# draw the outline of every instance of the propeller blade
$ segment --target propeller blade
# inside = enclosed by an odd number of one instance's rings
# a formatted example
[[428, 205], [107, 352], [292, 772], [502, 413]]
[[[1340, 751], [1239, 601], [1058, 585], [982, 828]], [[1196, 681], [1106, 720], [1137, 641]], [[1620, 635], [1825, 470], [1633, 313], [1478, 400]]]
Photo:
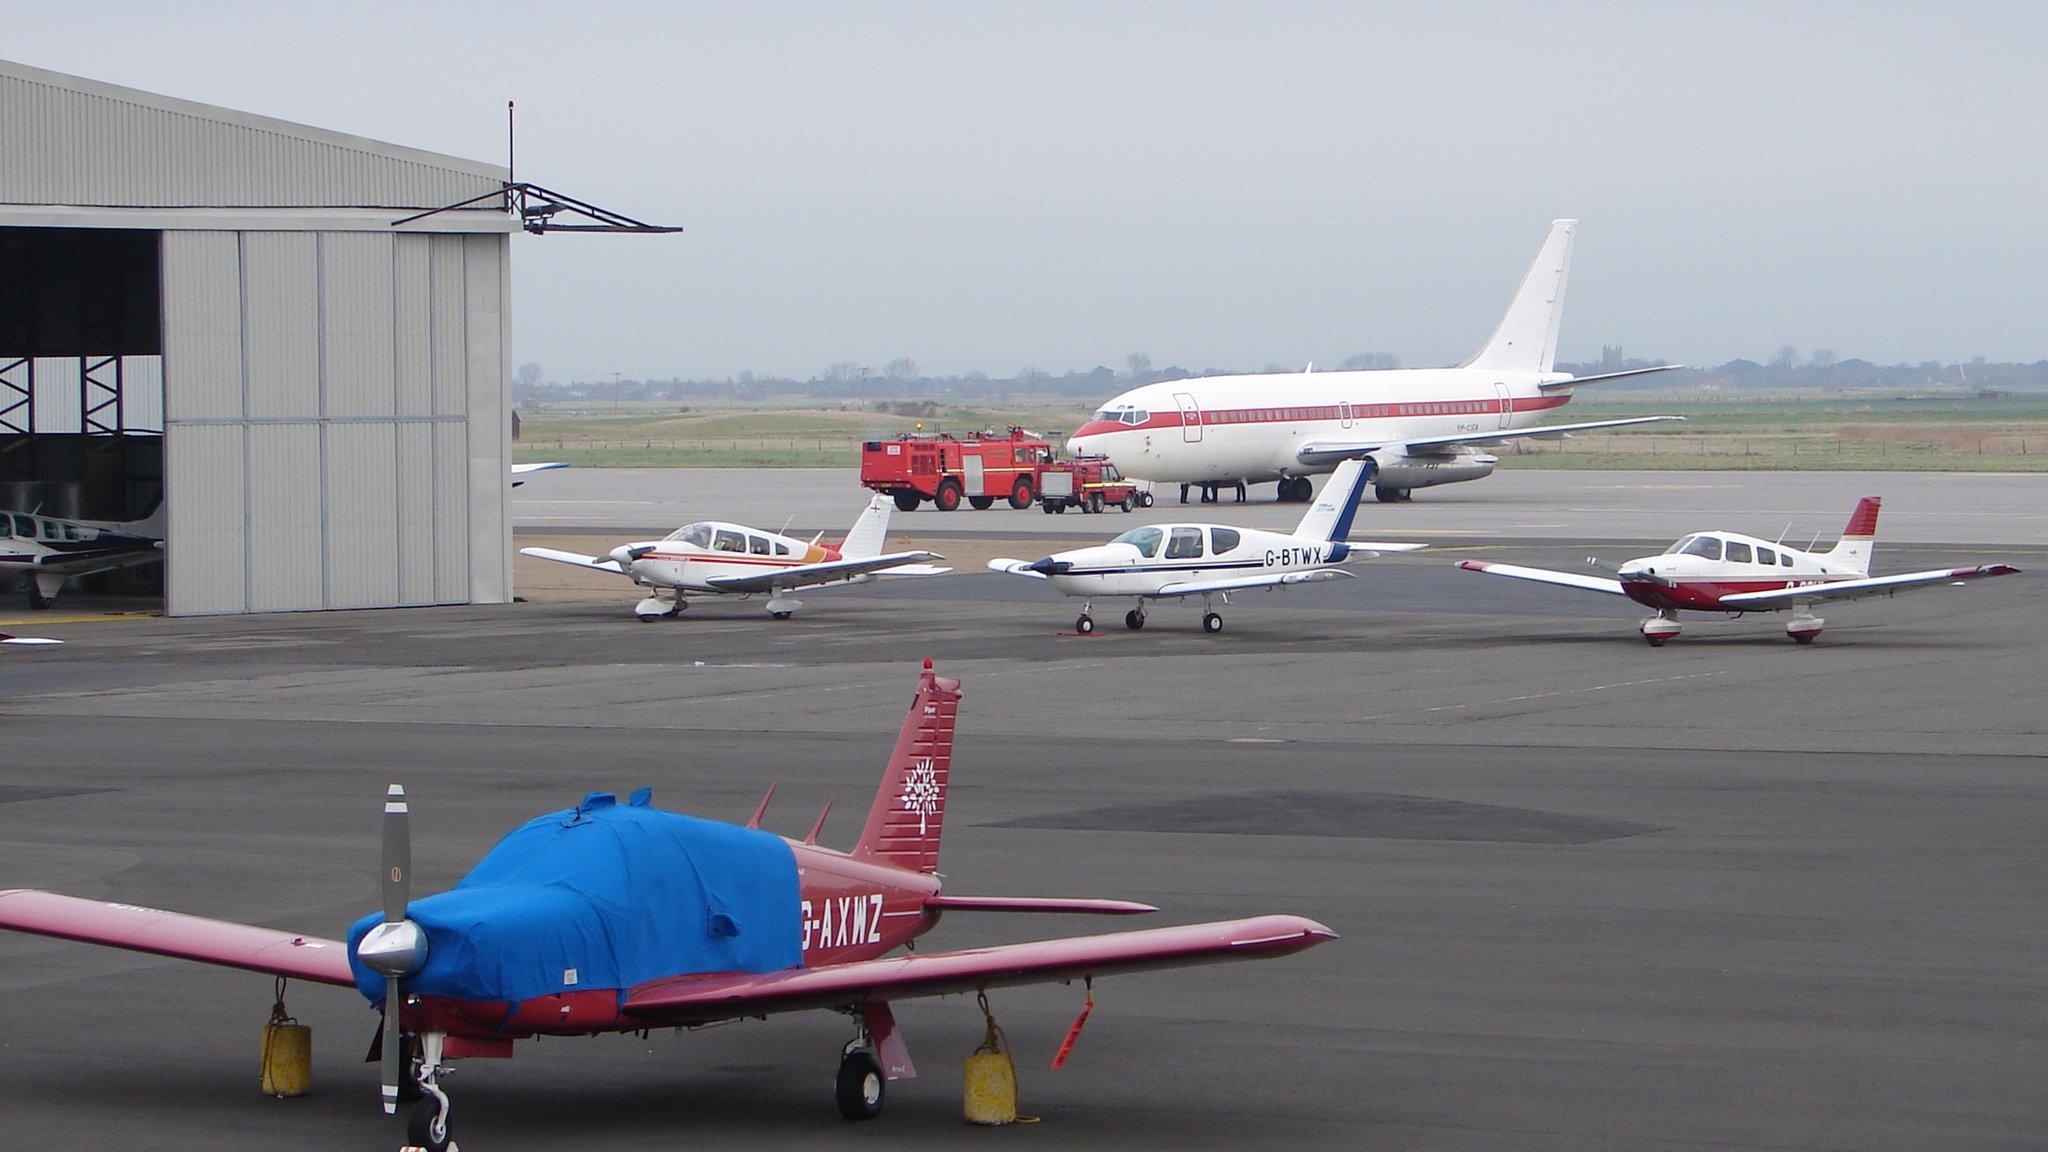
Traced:
[[1619, 566], [1611, 563], [1605, 562], [1594, 556], [1587, 556], [1586, 561], [1590, 567], [1613, 574], [1619, 573]]
[[385, 1114], [396, 1115], [403, 1048], [399, 1021], [400, 981], [395, 975], [386, 978], [386, 992], [383, 1008], [384, 1017], [381, 1050], [382, 1090], [382, 1107]]
[[410, 859], [409, 810], [404, 787], [399, 784], [390, 784], [384, 808], [381, 889], [386, 923], [397, 923], [406, 919], [409, 891]]

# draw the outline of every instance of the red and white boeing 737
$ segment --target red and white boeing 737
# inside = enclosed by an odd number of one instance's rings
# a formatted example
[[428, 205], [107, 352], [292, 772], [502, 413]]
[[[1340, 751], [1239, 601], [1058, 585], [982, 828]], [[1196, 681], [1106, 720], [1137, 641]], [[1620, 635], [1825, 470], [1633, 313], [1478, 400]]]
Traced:
[[1868, 496], [1859, 502], [1840, 540], [1825, 554], [1803, 551], [1753, 537], [1721, 531], [1700, 532], [1681, 538], [1660, 555], [1629, 560], [1617, 568], [1613, 579], [1478, 561], [1459, 561], [1466, 570], [1627, 597], [1656, 611], [1638, 627], [1653, 647], [1679, 635], [1678, 611], [1691, 610], [1740, 614], [1759, 611], [1792, 610], [1786, 633], [1800, 644], [1810, 643], [1820, 634], [1825, 620], [1811, 614], [1816, 603], [1854, 599], [2018, 573], [2005, 563], [1924, 571], [1875, 578], [1868, 576], [1881, 498]]
[[1472, 358], [1455, 368], [1218, 376], [1155, 383], [1125, 392], [1108, 402], [1066, 442], [1071, 455], [1106, 455], [1124, 475], [1149, 481], [1210, 486], [1276, 480], [1281, 501], [1308, 502], [1312, 475], [1327, 472], [1344, 459], [1363, 458], [1372, 468], [1375, 496], [1382, 501], [1406, 500], [1414, 488], [1478, 479], [1490, 474], [1497, 459], [1479, 449], [1518, 438], [1557, 437], [1571, 432], [1681, 419], [1676, 416], [1635, 417], [1536, 427], [1543, 413], [1567, 404], [1573, 386], [1681, 367], [1670, 365], [1577, 377], [1552, 370], [1576, 220], [1554, 221], [1547, 238], [1493, 336]]

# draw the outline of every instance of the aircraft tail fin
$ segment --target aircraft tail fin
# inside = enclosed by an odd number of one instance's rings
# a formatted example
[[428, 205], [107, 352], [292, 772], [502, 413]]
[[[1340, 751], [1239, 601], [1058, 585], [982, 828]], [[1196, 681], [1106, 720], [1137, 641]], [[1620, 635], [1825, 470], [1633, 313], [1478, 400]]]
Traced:
[[167, 501], [160, 499], [148, 516], [141, 520], [124, 522], [117, 525], [118, 529], [128, 534], [163, 541], [167, 536]]
[[842, 559], [862, 559], [883, 554], [892, 506], [889, 496], [875, 495], [849, 530], [839, 547], [839, 553]]
[[1360, 500], [1376, 468], [1369, 459], [1347, 459], [1335, 469], [1315, 502], [1296, 527], [1293, 534], [1298, 537], [1343, 541], [1348, 537]]
[[1577, 220], [1553, 220], [1544, 244], [1528, 270], [1514, 298], [1489, 341], [1461, 367], [1540, 372], [1553, 370], [1562, 310]]
[[1850, 566], [1867, 575], [1870, 570], [1881, 498], [1873, 496], [1860, 499], [1840, 539], [1826, 557], [1830, 561]]
[[944, 816], [959, 694], [959, 680], [938, 677], [927, 659], [912, 702], [853, 855], [927, 874], [936, 873]]

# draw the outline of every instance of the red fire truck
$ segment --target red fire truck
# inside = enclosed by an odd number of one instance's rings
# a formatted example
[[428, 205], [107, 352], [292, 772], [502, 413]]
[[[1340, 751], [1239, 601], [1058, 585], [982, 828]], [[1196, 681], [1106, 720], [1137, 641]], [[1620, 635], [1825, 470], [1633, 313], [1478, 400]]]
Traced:
[[891, 440], [864, 442], [859, 480], [864, 486], [892, 496], [899, 511], [912, 511], [927, 499], [940, 511], [953, 511], [964, 500], [976, 509], [988, 509], [998, 499], [1007, 499], [1013, 509], [1030, 507], [1039, 489], [1039, 472], [1052, 458], [1052, 445], [1014, 426], [1004, 433], [983, 432], [961, 439], [948, 434], [915, 433]]

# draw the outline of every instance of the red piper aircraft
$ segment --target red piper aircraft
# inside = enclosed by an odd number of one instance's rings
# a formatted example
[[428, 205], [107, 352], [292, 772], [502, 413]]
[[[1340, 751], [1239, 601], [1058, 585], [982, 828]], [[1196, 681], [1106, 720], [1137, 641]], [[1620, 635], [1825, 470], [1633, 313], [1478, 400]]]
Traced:
[[1650, 646], [1660, 646], [1680, 634], [1679, 610], [1740, 614], [1761, 611], [1791, 610], [1785, 631], [1796, 643], [1811, 644], [1826, 622], [1811, 611], [1817, 603], [1884, 595], [2018, 573], [2012, 565], [1994, 564], [1869, 577], [1881, 497], [1863, 497], [1834, 547], [1826, 552], [1804, 551], [1773, 541], [1722, 531], [1699, 532], [1682, 537], [1659, 555], [1629, 560], [1616, 568], [1612, 579], [1481, 561], [1459, 561], [1459, 567], [1471, 571], [1628, 597], [1656, 612], [1638, 626]]
[[518, 1039], [706, 1024], [805, 1009], [830, 1009], [853, 1017], [857, 1032], [842, 1052], [835, 1093], [842, 1116], [859, 1121], [879, 1114], [887, 1082], [916, 1075], [891, 1011], [891, 1001], [1180, 966], [1285, 956], [1336, 937], [1313, 919], [1278, 915], [943, 952], [891, 953], [934, 927], [947, 911], [1128, 914], [1157, 910], [1125, 901], [944, 895], [937, 870], [960, 685], [926, 665], [859, 840], [850, 854], [815, 844], [824, 815], [801, 843], [757, 830], [768, 799], [744, 827], [654, 809], [644, 788], [623, 804], [595, 792], [575, 808], [540, 816], [506, 835], [453, 889], [411, 902], [409, 815], [403, 787], [391, 785], [383, 815], [383, 910], [357, 921], [345, 941], [32, 890], [0, 891], [0, 927], [358, 989], [384, 1012], [372, 1058], [382, 1062], [384, 1111], [394, 1114], [402, 1092], [418, 1100], [407, 1120], [408, 1145], [442, 1152], [449, 1147], [449, 1099], [439, 1080], [449, 1059], [510, 1056]]

